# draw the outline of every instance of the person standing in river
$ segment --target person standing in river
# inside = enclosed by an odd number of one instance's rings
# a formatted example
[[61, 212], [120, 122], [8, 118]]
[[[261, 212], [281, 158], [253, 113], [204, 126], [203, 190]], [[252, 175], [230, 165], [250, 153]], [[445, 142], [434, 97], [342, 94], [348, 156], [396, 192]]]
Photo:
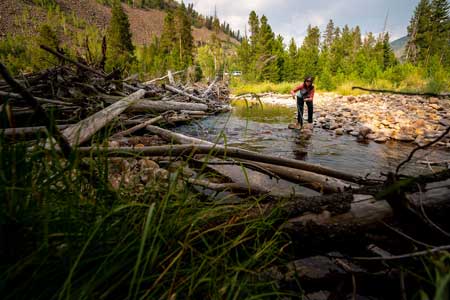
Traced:
[[[297, 121], [296, 128], [303, 128], [303, 122], [304, 104], [306, 103], [308, 110], [308, 123], [311, 124], [313, 123], [313, 101], [315, 90], [313, 83], [313, 76], [307, 76], [302, 84], [296, 87], [290, 92], [294, 99], [296, 98], [297, 102]], [[312, 129], [312, 125], [308, 126]]]

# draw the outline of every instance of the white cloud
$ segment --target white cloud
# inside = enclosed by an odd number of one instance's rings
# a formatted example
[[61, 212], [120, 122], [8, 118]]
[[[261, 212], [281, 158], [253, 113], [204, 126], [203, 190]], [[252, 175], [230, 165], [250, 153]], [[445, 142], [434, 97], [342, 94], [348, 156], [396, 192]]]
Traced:
[[419, 0], [337, 0], [333, 1], [325, 0], [280, 0], [276, 1], [270, 0], [217, 0], [213, 1], [203, 0], [186, 0], [187, 3], [194, 3], [194, 8], [201, 13], [207, 15], [213, 15], [216, 6], [219, 18], [229, 23], [233, 29], [239, 30], [243, 33], [247, 25], [248, 17], [251, 10], [255, 10], [259, 16], [266, 15], [275, 33], [282, 35], [287, 43], [292, 36], [298, 42], [302, 41], [306, 33], [306, 29], [308, 25], [318, 26], [323, 31], [329, 19], [333, 19], [335, 24], [342, 27], [346, 24], [352, 27], [359, 25], [363, 33], [370, 32], [378, 32], [382, 31], [386, 14], [389, 10], [388, 30], [393, 39], [406, 35], [406, 29], [414, 8]]

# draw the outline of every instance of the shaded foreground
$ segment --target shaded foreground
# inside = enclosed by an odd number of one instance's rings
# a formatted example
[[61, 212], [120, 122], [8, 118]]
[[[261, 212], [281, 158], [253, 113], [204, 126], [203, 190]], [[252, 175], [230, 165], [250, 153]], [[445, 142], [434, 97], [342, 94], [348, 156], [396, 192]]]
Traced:
[[[61, 298], [71, 299], [238, 298], [281, 298], [340, 299], [359, 295], [386, 299], [416, 296], [420, 292], [439, 297], [447, 295], [449, 257], [445, 243], [450, 227], [446, 216], [450, 210], [448, 171], [416, 177], [407, 177], [391, 173], [381, 182], [301, 161], [271, 156], [194, 139], [154, 125], [169, 126], [226, 109], [226, 88], [216, 81], [205, 87], [187, 87], [176, 83], [171, 73], [167, 75], [170, 85], [144, 84], [132, 79], [127, 81], [78, 64], [76, 70], [66, 66], [31, 76], [22, 82], [32, 94], [0, 81], [2, 96], [2, 126], [11, 128], [2, 131], [0, 142], [0, 193], [3, 200], [1, 215], [1, 293], [5, 299], [38, 299]], [[303, 193], [272, 194], [268, 186], [254, 184], [254, 178], [286, 180], [303, 187]], [[225, 166], [237, 169], [246, 174], [247, 181], [240, 181]], [[395, 254], [418, 252], [404, 257]], [[152, 135], [135, 135], [144, 130]]]

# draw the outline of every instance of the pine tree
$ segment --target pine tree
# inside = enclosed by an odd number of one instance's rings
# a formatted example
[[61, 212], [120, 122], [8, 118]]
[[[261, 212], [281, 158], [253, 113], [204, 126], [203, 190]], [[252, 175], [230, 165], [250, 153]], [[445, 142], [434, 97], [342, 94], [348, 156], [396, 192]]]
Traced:
[[259, 19], [255, 12], [256, 11], [251, 11], [250, 15], [249, 16], [250, 36], [250, 43], [252, 51], [255, 52], [259, 37], [260, 25]]
[[186, 7], [183, 1], [176, 11], [176, 25], [177, 39], [179, 50], [181, 67], [185, 68], [189, 66], [193, 63], [193, 56], [194, 42], [192, 34], [191, 21], [187, 13]]
[[108, 48], [107, 46], [108, 67], [121, 67], [129, 65], [134, 59], [134, 47], [132, 43], [132, 37], [130, 29], [130, 25], [127, 14], [125, 13], [119, 0], [114, 0], [112, 8], [112, 15], [107, 34], [107, 40]]
[[284, 48], [283, 38], [281, 35], [277, 35], [277, 36], [273, 44], [272, 54], [276, 56], [276, 68], [275, 72], [272, 77], [272, 80], [276, 82], [280, 82], [286, 77], [287, 73], [286, 65], [287, 63], [287, 55]]
[[431, 41], [432, 34], [431, 31], [431, 8], [430, 4], [428, 0], [420, 0], [420, 1], [416, 8], [413, 16], [410, 22], [408, 29], [408, 33], [409, 39], [406, 54], [406, 58], [413, 63], [417, 63], [425, 60], [428, 55], [428, 52]]
[[397, 63], [397, 61], [390, 44], [389, 39], [390, 41], [389, 33], [385, 33], [383, 37], [383, 70], [385, 70], [391, 67]]
[[175, 26], [175, 18], [170, 10], [166, 15], [164, 20], [163, 31], [161, 37], [160, 44], [160, 48], [161, 54], [165, 57], [163, 67], [162, 65], [163, 69], [173, 69], [177, 68], [180, 64], [180, 50], [178, 46], [177, 40], [177, 34]]
[[250, 43], [247, 37], [243, 37], [240, 47], [238, 49], [238, 60], [239, 66], [242, 72], [245, 79], [248, 80], [254, 80], [255, 78], [254, 68], [252, 68], [252, 64], [254, 60], [254, 57], [252, 56]]
[[329, 49], [331, 46], [335, 37], [335, 32], [334, 24], [333, 20], [330, 19], [326, 27], [326, 29], [324, 35], [324, 39], [322, 49]]
[[446, 0], [432, 0], [431, 4], [432, 26], [431, 24], [432, 34], [432, 39], [430, 47], [430, 56], [438, 56], [440, 60], [444, 65], [448, 65], [450, 61], [450, 13], [450, 3]]
[[275, 41], [275, 37], [270, 25], [269, 26], [267, 17], [263, 15], [260, 20], [260, 24], [258, 38], [255, 51], [256, 55], [256, 69], [259, 74], [259, 78], [264, 80], [271, 81], [277, 81], [279, 72], [276, 57], [273, 53], [274, 45]]
[[319, 72], [319, 58], [320, 36], [320, 31], [318, 27], [313, 27], [309, 25], [307, 30], [307, 34], [299, 51], [299, 65], [300, 71], [302, 76], [311, 75], [316, 76]]
[[286, 66], [285, 65], [286, 75], [286, 80], [291, 82], [299, 80], [300, 75], [298, 71], [298, 48], [294, 38], [291, 38], [288, 48], [288, 52]]

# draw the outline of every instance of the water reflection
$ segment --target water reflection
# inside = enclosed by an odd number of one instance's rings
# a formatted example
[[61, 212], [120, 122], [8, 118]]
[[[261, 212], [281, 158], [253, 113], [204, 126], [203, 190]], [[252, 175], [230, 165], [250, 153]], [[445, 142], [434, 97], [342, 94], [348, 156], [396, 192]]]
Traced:
[[[307, 139], [300, 131], [287, 129], [288, 124], [295, 121], [295, 109], [276, 105], [265, 105], [261, 107], [259, 103], [248, 106], [242, 103], [235, 106], [232, 112], [208, 118], [196, 123], [178, 127], [176, 131], [211, 141], [225, 142], [231, 146], [238, 146], [242, 148], [283, 157], [309, 161], [360, 175], [370, 174], [375, 176], [383, 172], [393, 171], [398, 164], [405, 158], [415, 145], [396, 142], [392, 141], [385, 144], [379, 144], [372, 142], [359, 143], [355, 137], [347, 135], [337, 136], [331, 131], [327, 131], [316, 127], [311, 137]], [[449, 152], [441, 149], [433, 149], [433, 151], [423, 151], [418, 153], [416, 157], [420, 160], [440, 161], [448, 158]], [[403, 172], [407, 174], [418, 174], [431, 172], [428, 166], [422, 164], [414, 163], [408, 165]]]

